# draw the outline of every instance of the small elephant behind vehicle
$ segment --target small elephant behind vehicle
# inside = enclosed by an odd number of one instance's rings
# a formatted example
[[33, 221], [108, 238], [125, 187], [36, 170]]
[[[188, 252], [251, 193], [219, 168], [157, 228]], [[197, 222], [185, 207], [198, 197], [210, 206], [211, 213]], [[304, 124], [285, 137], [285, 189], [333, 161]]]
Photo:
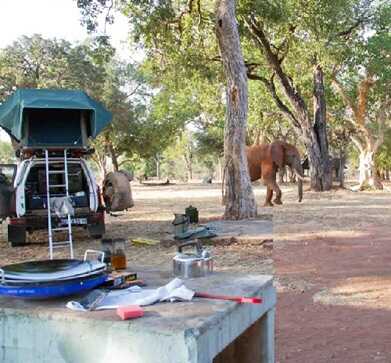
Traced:
[[265, 206], [273, 206], [272, 199], [274, 190], [276, 194], [274, 201], [275, 204], [282, 204], [282, 193], [276, 181], [276, 176], [278, 169], [288, 165], [294, 173], [295, 172], [298, 178], [298, 192], [299, 202], [301, 202], [303, 194], [303, 180], [304, 178], [300, 155], [296, 147], [285, 142], [280, 141], [276, 141], [270, 144], [254, 145], [246, 148], [246, 153], [251, 181], [255, 181], [262, 178], [263, 182], [267, 188]]

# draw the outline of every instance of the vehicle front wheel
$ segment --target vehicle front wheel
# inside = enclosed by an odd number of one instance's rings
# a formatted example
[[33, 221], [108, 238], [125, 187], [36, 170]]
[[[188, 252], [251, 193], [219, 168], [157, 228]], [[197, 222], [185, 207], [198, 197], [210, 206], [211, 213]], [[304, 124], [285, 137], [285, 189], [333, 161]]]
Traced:
[[11, 245], [12, 247], [16, 247], [21, 246], [26, 244], [26, 230], [25, 226], [13, 225], [8, 225], [8, 241]]

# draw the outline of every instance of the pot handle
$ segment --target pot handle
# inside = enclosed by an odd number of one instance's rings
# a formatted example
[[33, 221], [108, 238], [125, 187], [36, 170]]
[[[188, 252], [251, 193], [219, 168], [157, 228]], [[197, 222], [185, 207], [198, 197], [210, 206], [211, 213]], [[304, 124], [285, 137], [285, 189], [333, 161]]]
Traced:
[[197, 254], [200, 255], [201, 255], [202, 251], [202, 246], [200, 241], [198, 240], [194, 240], [186, 242], [179, 244], [178, 246], [178, 252], [181, 253], [182, 253], [184, 247], [192, 246], [196, 246]]
[[[84, 256], [83, 261], [87, 261], [88, 257], [88, 255], [93, 254], [100, 256], [100, 262], [104, 263], [105, 252], [96, 250], [88, 249], [85, 252]], [[98, 260], [99, 262], [99, 258], [98, 256]]]

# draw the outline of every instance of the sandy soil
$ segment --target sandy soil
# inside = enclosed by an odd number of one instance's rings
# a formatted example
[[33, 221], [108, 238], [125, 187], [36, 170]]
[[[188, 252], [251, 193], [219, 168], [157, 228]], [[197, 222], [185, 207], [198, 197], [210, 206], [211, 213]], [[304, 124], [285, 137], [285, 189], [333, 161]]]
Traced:
[[274, 258], [279, 296], [277, 312], [277, 362], [299, 363], [353, 362], [357, 363], [378, 362], [391, 362], [391, 336], [389, 328], [391, 324], [391, 245], [390, 241], [391, 229], [391, 191], [363, 193], [338, 190], [327, 193], [306, 193], [303, 204], [297, 204], [289, 192], [285, 197], [286, 203], [281, 207], [273, 209], [274, 219]]
[[[132, 186], [135, 207], [128, 211], [117, 216], [108, 216], [106, 220], [106, 237], [122, 237], [128, 241], [126, 248], [129, 265], [154, 267], [158, 269], [171, 269], [173, 257], [176, 251], [176, 246], [167, 247], [165, 243], [154, 246], [136, 246], [129, 242], [138, 237], [162, 240], [170, 238], [172, 234], [172, 222], [174, 213], [184, 213], [185, 208], [191, 204], [198, 208], [201, 221], [218, 219], [223, 214], [223, 207], [221, 203], [221, 185], [188, 184], [161, 186], [145, 186], [136, 184]], [[272, 253], [271, 244], [260, 245], [257, 241], [252, 241], [228, 244], [224, 243], [209, 246], [215, 258], [215, 265], [217, 270], [235, 270], [244, 272], [273, 273]], [[33, 259], [45, 259], [48, 255], [46, 233], [33, 233], [28, 240], [35, 243], [24, 247], [12, 248], [7, 245], [6, 226], [4, 222], [0, 236], [0, 265], [8, 263]], [[76, 228], [74, 233], [75, 237], [75, 257], [81, 257], [87, 248], [99, 249], [101, 241], [88, 239], [87, 232], [80, 228]], [[260, 201], [263, 197], [265, 188], [258, 187], [256, 193]], [[58, 252], [55, 257], [69, 257], [66, 249]]]

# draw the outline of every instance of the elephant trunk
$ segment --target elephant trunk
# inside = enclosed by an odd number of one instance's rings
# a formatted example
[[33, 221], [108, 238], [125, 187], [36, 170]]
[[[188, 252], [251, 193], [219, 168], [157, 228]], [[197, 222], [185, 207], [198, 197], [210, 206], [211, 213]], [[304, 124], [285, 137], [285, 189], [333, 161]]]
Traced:
[[298, 201], [301, 202], [303, 197], [303, 186], [304, 174], [303, 169], [299, 158], [293, 163], [292, 167], [298, 179]]
[[301, 202], [303, 197], [303, 180], [299, 178], [298, 181], [298, 202]]

